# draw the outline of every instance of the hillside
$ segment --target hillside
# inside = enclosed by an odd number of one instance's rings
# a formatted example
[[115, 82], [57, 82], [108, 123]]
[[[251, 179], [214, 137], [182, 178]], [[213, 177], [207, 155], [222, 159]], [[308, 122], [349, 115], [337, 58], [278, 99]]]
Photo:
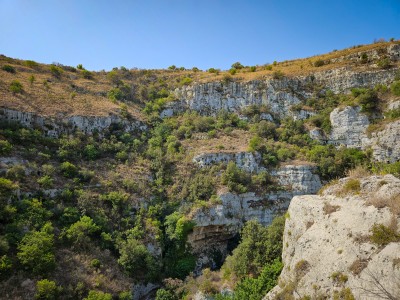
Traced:
[[[298, 227], [281, 216], [304, 199], [313, 199], [323, 185], [347, 176], [355, 167], [376, 174], [393, 174], [380, 180], [395, 182], [400, 175], [400, 42], [394, 41], [354, 47], [308, 58], [253, 67], [237, 64], [229, 71], [185, 69], [172, 66], [166, 70], [131, 70], [121, 67], [110, 71], [92, 72], [81, 66], [45, 65], [31, 61], [0, 57], [0, 286], [3, 299], [29, 299], [46, 297], [64, 299], [191, 299], [204, 296], [220, 299], [260, 299], [273, 287], [282, 268], [281, 282], [290, 279], [288, 247], [281, 242], [289, 240], [288, 226]], [[330, 297], [334, 288], [325, 289], [326, 275], [320, 291]], [[309, 296], [308, 281], [300, 289]], [[295, 258], [306, 259], [305, 249]], [[347, 201], [349, 211], [359, 209]], [[290, 239], [290, 247], [302, 247]], [[372, 213], [380, 214], [380, 206]]]

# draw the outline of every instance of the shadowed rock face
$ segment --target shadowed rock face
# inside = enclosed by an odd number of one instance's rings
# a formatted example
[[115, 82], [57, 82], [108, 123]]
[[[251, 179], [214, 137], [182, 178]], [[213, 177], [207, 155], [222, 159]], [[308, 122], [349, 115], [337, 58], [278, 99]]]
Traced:
[[[354, 295], [356, 299], [377, 299], [376, 293], [385, 289], [393, 295], [400, 295], [400, 269], [397, 264], [400, 260], [400, 242], [394, 242], [381, 246], [374, 244], [370, 241], [371, 229], [375, 224], [383, 224], [387, 226], [395, 226], [400, 217], [394, 214], [389, 208], [384, 206], [397, 196], [397, 202], [400, 201], [400, 180], [392, 175], [364, 177], [360, 179], [360, 191], [358, 195], [335, 196], [343, 192], [343, 188], [350, 179], [346, 178], [340, 180], [339, 183], [326, 189], [321, 196], [297, 196], [292, 199], [288, 211], [288, 217], [285, 224], [282, 259], [284, 264], [284, 268], [280, 277], [280, 286], [275, 287], [264, 299], [275, 299], [276, 295], [283, 291], [284, 286], [291, 286], [293, 296], [297, 299], [307, 295], [325, 295], [331, 298], [335, 290], [339, 292], [344, 288], [349, 288]], [[368, 204], [377, 200], [381, 200], [379, 208]]]

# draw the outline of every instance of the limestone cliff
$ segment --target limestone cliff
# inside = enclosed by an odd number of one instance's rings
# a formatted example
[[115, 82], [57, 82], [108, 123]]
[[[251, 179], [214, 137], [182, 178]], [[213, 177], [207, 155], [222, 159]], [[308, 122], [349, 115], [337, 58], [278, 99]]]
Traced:
[[0, 108], [0, 121], [11, 122], [15, 122], [32, 129], [38, 128], [42, 130], [46, 136], [53, 137], [58, 137], [63, 134], [73, 133], [77, 129], [86, 134], [92, 134], [96, 132], [102, 133], [104, 131], [109, 129], [113, 126], [119, 126], [124, 130], [129, 132], [145, 130], [147, 127], [144, 123], [138, 120], [130, 120], [124, 119], [117, 115], [111, 114], [108, 116], [82, 116], [78, 115], [70, 116], [65, 116], [61, 115], [50, 117], [46, 117], [29, 112], [25, 112], [4, 108]]
[[286, 165], [270, 172], [276, 179], [279, 184], [283, 189], [279, 191], [260, 195], [253, 193], [236, 194], [225, 191], [221, 191], [218, 196], [221, 202], [209, 207], [199, 208], [192, 213], [192, 218], [195, 223], [193, 231], [189, 236], [189, 241], [195, 253], [200, 254], [206, 254], [211, 251], [218, 250], [223, 256], [227, 253], [229, 241], [237, 235], [239, 231], [246, 221], [251, 220], [256, 220], [265, 225], [270, 224], [274, 216], [285, 211], [294, 195], [300, 195], [312, 193], [316, 193], [321, 187], [319, 176], [315, 174], [315, 167], [308, 165]]
[[[284, 266], [278, 284], [264, 299], [299, 299], [307, 296], [317, 300], [321, 297], [333, 297], [352, 293], [356, 299], [397, 299], [400, 295], [400, 241], [398, 231], [400, 192], [400, 180], [392, 175], [372, 176], [359, 179], [347, 178], [342, 179], [335, 185], [326, 188], [322, 195], [295, 196], [289, 207], [285, 226], [282, 258]], [[375, 236], [383, 239], [378, 243], [372, 237], [372, 228], [382, 223], [393, 236]]]

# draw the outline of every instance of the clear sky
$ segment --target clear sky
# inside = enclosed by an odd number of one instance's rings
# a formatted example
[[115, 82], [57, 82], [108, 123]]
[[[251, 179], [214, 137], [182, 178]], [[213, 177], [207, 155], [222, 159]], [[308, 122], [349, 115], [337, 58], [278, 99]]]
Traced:
[[0, 0], [0, 54], [16, 58], [33, 60], [44, 63], [56, 62], [74, 66], [81, 63], [89, 70], [109, 70], [114, 67], [163, 68], [173, 65], [191, 68], [195, 66], [201, 69], [216, 68], [227, 69], [237, 60], [246, 65], [254, 65], [310, 56], [355, 45], [372, 43], [374, 39], [385, 38], [400, 39], [400, 0], [302, 0], [270, 0], [132, 0]]

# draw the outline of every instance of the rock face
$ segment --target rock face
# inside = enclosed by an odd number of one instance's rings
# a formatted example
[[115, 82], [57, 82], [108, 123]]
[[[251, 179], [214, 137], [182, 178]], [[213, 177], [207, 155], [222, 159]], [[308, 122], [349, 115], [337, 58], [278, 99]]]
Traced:
[[362, 140], [367, 138], [366, 131], [369, 124], [369, 121], [367, 116], [361, 113], [360, 114], [361, 108], [359, 107], [354, 107], [348, 106], [343, 109], [337, 108], [332, 111], [330, 115], [330, 119], [332, 127], [329, 143], [336, 145], [344, 145], [351, 148], [361, 148], [362, 144]]
[[[370, 123], [367, 116], [362, 113], [360, 107], [354, 107], [348, 106], [343, 109], [337, 108], [331, 112], [330, 118], [332, 129], [328, 142], [337, 146], [345, 146], [351, 148], [356, 148], [364, 150], [371, 148], [374, 160], [382, 162], [392, 163], [400, 160], [400, 148], [399, 144], [400, 138], [400, 122], [399, 120], [386, 124], [383, 129], [372, 133], [371, 133], [369, 138], [367, 134], [367, 129]], [[310, 135], [316, 139], [322, 140], [315, 131], [310, 131]], [[390, 104], [389, 108], [392, 109], [397, 108], [398, 103], [395, 102]]]
[[[372, 176], [360, 179], [360, 194], [354, 195], [334, 196], [343, 192], [343, 186], [351, 179], [347, 178], [340, 179], [339, 183], [326, 189], [321, 196], [296, 196], [291, 201], [285, 226], [282, 257], [284, 265], [278, 284], [264, 299], [277, 299], [277, 294], [288, 296], [292, 295], [296, 299], [307, 296], [312, 297], [325, 296], [329, 298], [333, 297], [335, 291], [340, 293], [349, 289], [356, 299], [376, 299], [386, 291], [396, 299], [400, 296], [400, 242], [394, 242], [381, 246], [374, 244], [370, 241], [371, 229], [375, 224], [382, 224], [398, 230], [399, 215], [392, 212], [386, 205], [393, 204], [392, 209], [396, 209], [400, 199], [400, 180], [392, 175]], [[369, 204], [375, 202], [375, 206]]]
[[371, 138], [363, 141], [363, 148], [371, 147], [373, 151], [373, 158], [377, 161], [391, 163], [395, 162], [400, 161], [400, 119], [391, 123], [387, 124], [383, 130], [371, 133]]
[[283, 78], [278, 80], [256, 80], [242, 83], [236, 82], [230, 82], [226, 83], [218, 82], [213, 82], [188, 86], [175, 90], [175, 95], [178, 101], [171, 103], [172, 107], [167, 108], [174, 111], [193, 110], [205, 115], [215, 115], [221, 110], [238, 113], [247, 106], [254, 105], [265, 105], [270, 108], [272, 113], [282, 118], [286, 116], [290, 115], [290, 107], [301, 102], [299, 97], [306, 96], [303, 86], [301, 87], [302, 82], [296, 78], [296, 79]]
[[76, 116], [66, 117], [62, 116], [50, 118], [51, 117], [44, 117], [28, 112], [22, 112], [4, 108], [0, 108], [0, 121], [11, 122], [16, 122], [28, 128], [38, 128], [44, 131], [45, 135], [51, 137], [58, 137], [63, 134], [71, 133], [78, 129], [79, 130], [86, 134], [92, 134], [96, 132], [102, 133], [103, 131], [111, 129], [112, 126], [119, 126], [128, 132], [139, 130], [146, 130], [146, 125], [139, 121], [130, 121], [123, 119], [116, 115], [110, 115], [106, 117], [100, 116]]
[[265, 168], [261, 166], [261, 155], [255, 151], [255, 153], [249, 152], [239, 152], [235, 153], [206, 153], [198, 155], [193, 158], [193, 162], [201, 168], [209, 166], [220, 163], [228, 163], [229, 161], [233, 161], [240, 168], [248, 172], [254, 173], [258, 173], [265, 170]]
[[[264, 225], [270, 224], [274, 216], [286, 210], [293, 195], [301, 195], [311, 193], [315, 193], [321, 188], [321, 183], [318, 175], [314, 174], [315, 168], [309, 165], [286, 165], [270, 173], [277, 179], [279, 184], [285, 188], [284, 190], [261, 195], [257, 195], [253, 193], [236, 194], [228, 192], [223, 192], [219, 194], [220, 203], [207, 208], [198, 209], [193, 215], [192, 219], [196, 224], [192, 232], [189, 236], [189, 241], [195, 253], [208, 255], [211, 251], [218, 250], [224, 257], [227, 253], [229, 241], [234, 238], [246, 221], [255, 219]], [[206, 259], [204, 262], [209, 263]]]
[[397, 69], [381, 70], [377, 70], [362, 72], [356, 72], [344, 67], [345, 68], [334, 69], [315, 73], [315, 78], [317, 82], [323, 85], [330, 90], [335, 93], [340, 93], [347, 92], [356, 87], [373, 87], [378, 84], [387, 84], [391, 83], [394, 79], [396, 75]]
[[[311, 97], [313, 85], [318, 85], [337, 93], [345, 93], [356, 87], [372, 87], [378, 84], [390, 84], [394, 79], [399, 69], [359, 71], [346, 67], [313, 73], [309, 76], [285, 77], [278, 79], [271, 79], [255, 80], [247, 82], [214, 82], [191, 85], [176, 89], [174, 93], [177, 100], [168, 104], [165, 110], [161, 112], [161, 117], [171, 116], [175, 113], [190, 110], [195, 111], [202, 115], [208, 115], [215, 116], [221, 110], [240, 114], [242, 110], [251, 105], [265, 105], [276, 118], [292, 117], [296, 119], [305, 119], [314, 113], [306, 110], [294, 111], [290, 109], [293, 105], [299, 104], [303, 99]], [[389, 45], [387, 49], [387, 56], [393, 61], [399, 60], [400, 50], [398, 45]], [[382, 55], [372, 51], [369, 58], [377, 58]], [[356, 54], [353, 59], [360, 60], [362, 54]], [[351, 56], [345, 58], [352, 60]]]

